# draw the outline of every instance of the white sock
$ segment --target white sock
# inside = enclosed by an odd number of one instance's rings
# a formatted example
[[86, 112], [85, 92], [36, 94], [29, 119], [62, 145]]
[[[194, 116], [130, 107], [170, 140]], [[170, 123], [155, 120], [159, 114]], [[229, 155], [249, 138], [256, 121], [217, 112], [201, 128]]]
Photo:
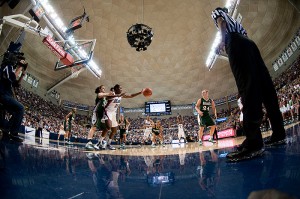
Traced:
[[108, 139], [108, 143], [106, 144], [110, 145], [112, 140], [113, 139]]
[[102, 145], [102, 141], [104, 140], [104, 137], [100, 136], [99, 140], [99, 144], [100, 142]]

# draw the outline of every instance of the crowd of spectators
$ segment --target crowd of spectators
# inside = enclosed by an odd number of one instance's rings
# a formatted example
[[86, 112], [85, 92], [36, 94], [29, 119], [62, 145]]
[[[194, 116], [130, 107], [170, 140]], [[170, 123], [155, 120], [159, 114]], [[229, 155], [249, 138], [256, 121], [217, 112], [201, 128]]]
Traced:
[[[56, 105], [51, 102], [45, 100], [39, 96], [33, 93], [28, 91], [21, 87], [16, 93], [19, 101], [25, 106], [25, 115], [23, 119], [23, 125], [37, 129], [42, 128], [54, 133], [58, 133], [61, 125], [68, 112], [61, 106]], [[299, 68], [300, 58], [298, 58], [291, 66], [278, 77], [274, 81], [275, 86], [278, 94], [280, 109], [286, 124], [299, 120], [299, 91], [300, 87]], [[225, 122], [219, 123], [217, 126], [218, 131], [224, 130], [230, 128], [239, 129], [241, 126], [239, 122], [239, 117], [240, 111], [237, 106], [218, 110], [218, 118], [227, 118]], [[137, 118], [128, 118], [131, 124], [129, 130], [128, 141], [134, 143], [138, 143], [142, 141], [144, 132], [143, 132], [144, 117], [139, 117]], [[177, 130], [176, 117], [172, 116], [168, 118], [151, 118], [155, 121], [159, 119], [164, 129], [164, 138], [166, 142], [171, 142], [172, 139], [177, 138]], [[90, 117], [78, 114], [77, 113], [73, 126], [73, 134], [80, 138], [86, 138], [89, 130], [88, 125]], [[196, 139], [199, 127], [196, 116], [192, 115], [192, 110], [190, 115], [183, 115], [184, 123], [184, 130], [189, 139]], [[232, 94], [232, 95], [215, 100], [219, 104], [223, 104], [230, 100], [234, 102], [237, 98], [237, 94]], [[267, 115], [265, 115], [262, 127], [263, 130], [268, 130], [270, 127], [268, 122]], [[115, 138], [118, 139], [118, 134]]]
[[[46, 100], [35, 94], [24, 89], [24, 88], [20, 87], [16, 93], [18, 100], [23, 104], [25, 108], [25, 112], [22, 125], [37, 129], [42, 128], [50, 132], [58, 133], [61, 125], [62, 125], [65, 118], [69, 111], [64, 109], [64, 108]], [[73, 124], [73, 129], [76, 135], [80, 137], [84, 136], [88, 130], [84, 124], [87, 120], [87, 116], [77, 114], [75, 120]]]

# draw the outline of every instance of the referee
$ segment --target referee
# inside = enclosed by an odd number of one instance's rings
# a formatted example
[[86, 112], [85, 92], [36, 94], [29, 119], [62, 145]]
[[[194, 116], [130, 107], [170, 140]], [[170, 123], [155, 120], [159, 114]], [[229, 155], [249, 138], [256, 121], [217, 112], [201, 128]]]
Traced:
[[265, 142], [266, 147], [285, 143], [285, 132], [283, 124], [283, 119], [279, 109], [278, 100], [276, 92], [271, 78], [267, 68], [255, 43], [247, 37], [247, 33], [240, 23], [237, 22], [229, 16], [227, 8], [216, 8], [211, 15], [217, 27], [221, 32], [222, 40], [219, 46], [219, 51], [225, 49], [229, 59], [230, 66], [236, 81], [237, 87], [242, 99], [244, 117], [243, 122], [246, 139], [238, 149], [237, 151], [228, 154], [227, 157], [230, 161], [238, 161], [255, 157], [262, 154], [264, 150], [263, 147], [264, 145], [260, 129], [262, 118], [262, 102], [265, 106], [272, 126], [273, 133], [269, 140]]

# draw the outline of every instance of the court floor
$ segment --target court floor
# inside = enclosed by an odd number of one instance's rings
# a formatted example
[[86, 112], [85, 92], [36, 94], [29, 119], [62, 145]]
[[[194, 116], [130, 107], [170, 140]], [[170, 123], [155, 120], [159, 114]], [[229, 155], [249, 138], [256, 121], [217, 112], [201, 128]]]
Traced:
[[[286, 145], [271, 148], [267, 148], [263, 156], [250, 160], [230, 164], [226, 160], [226, 154], [234, 150], [236, 145], [240, 144], [245, 137], [228, 138], [219, 140], [216, 144], [205, 142], [201, 147], [197, 143], [177, 144], [171, 144], [154, 148], [150, 146], [139, 146], [130, 145], [124, 150], [85, 151], [83, 144], [66, 145], [64, 142], [44, 139], [27, 139], [22, 145], [2, 140], [0, 140], [0, 198], [112, 198], [152, 198], [235, 198], [239, 199], [248, 197], [252, 191], [273, 189], [299, 198], [300, 176], [300, 133], [299, 122], [286, 126], [287, 140]], [[262, 135], [267, 138], [271, 132], [267, 132]]]

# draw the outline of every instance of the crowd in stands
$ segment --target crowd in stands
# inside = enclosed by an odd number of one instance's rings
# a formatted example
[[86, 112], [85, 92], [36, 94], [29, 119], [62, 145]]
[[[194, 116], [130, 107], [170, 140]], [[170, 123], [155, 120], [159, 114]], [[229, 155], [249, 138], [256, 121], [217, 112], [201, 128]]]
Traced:
[[[18, 99], [25, 107], [25, 115], [23, 121], [23, 125], [38, 129], [39, 128], [43, 128], [51, 132], [58, 133], [60, 126], [68, 112], [68, 111], [59, 106], [45, 100], [39, 96], [22, 88], [18, 88], [17, 95]], [[278, 95], [280, 107], [285, 123], [299, 120], [299, 107], [300, 71], [299, 69], [300, 57], [287, 70], [274, 80], [274, 82]], [[218, 110], [218, 118], [226, 117], [227, 120], [217, 125], [218, 131], [224, 130], [230, 128], [240, 129], [239, 117], [240, 111], [237, 106], [231, 108]], [[144, 118], [140, 117], [138, 118], [128, 118], [131, 124], [129, 130], [128, 141], [134, 143], [138, 143], [142, 141], [144, 132], [143, 131]], [[164, 137], [166, 142], [170, 142], [172, 139], [177, 138], [177, 130], [176, 117], [172, 116], [168, 118], [152, 118], [155, 121], [159, 119], [164, 129]], [[80, 138], [86, 138], [89, 130], [86, 124], [90, 121], [90, 117], [77, 114], [73, 126], [73, 134]], [[192, 140], [197, 138], [199, 128], [196, 116], [192, 115], [192, 109], [190, 116], [183, 116], [184, 122], [184, 129], [187, 136]], [[215, 100], [217, 105], [226, 103], [226, 100], [237, 100], [237, 94], [232, 94], [232, 95]], [[262, 127], [266, 130], [270, 128], [267, 118], [265, 114]]]
[[[20, 87], [17, 91], [17, 97], [19, 101], [23, 104], [25, 108], [25, 112], [22, 125], [37, 129], [42, 128], [50, 132], [54, 132], [55, 133], [59, 132], [60, 127], [69, 111], [65, 110], [60, 106], [56, 105], [51, 102], [45, 100], [39, 96]], [[73, 129], [80, 137], [84, 135], [88, 130], [83, 124], [85, 120], [86, 122], [88, 117], [77, 114], [73, 125]]]

